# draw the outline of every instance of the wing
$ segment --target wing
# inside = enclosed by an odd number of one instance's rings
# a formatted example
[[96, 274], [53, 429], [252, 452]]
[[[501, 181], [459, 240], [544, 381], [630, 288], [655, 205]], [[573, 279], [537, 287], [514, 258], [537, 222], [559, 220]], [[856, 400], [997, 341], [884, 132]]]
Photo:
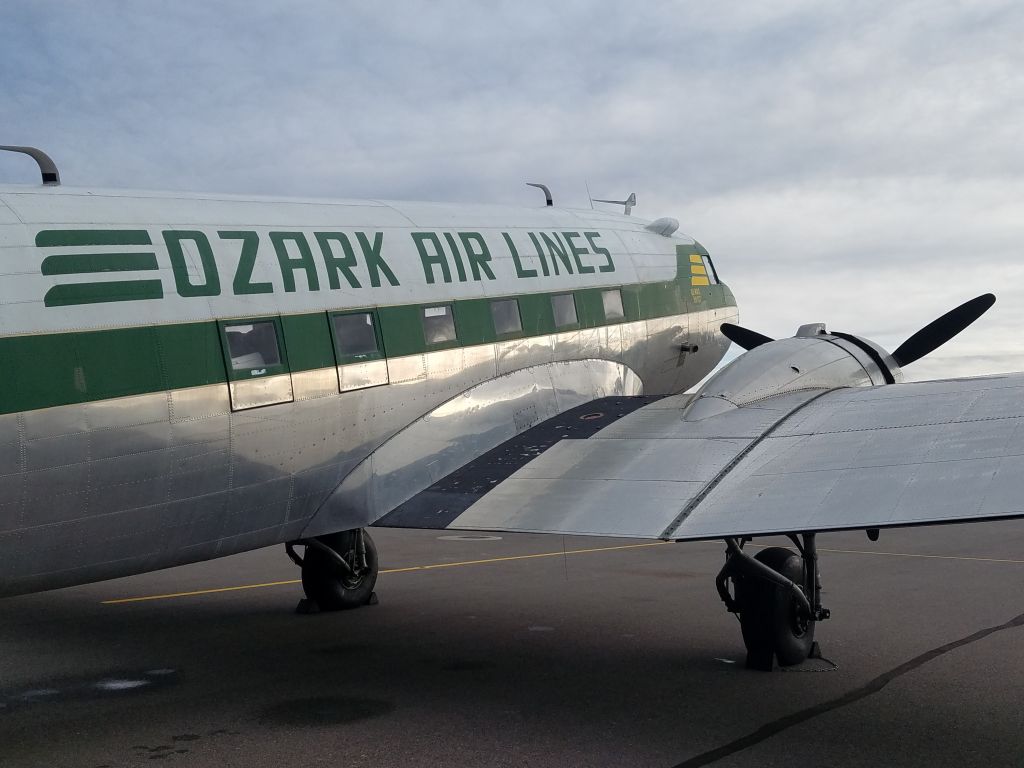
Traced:
[[483, 493], [449, 504], [453, 499], [435, 486], [380, 520], [377, 525], [499, 531], [523, 531], [687, 540], [794, 532], [887, 527], [1024, 516], [1024, 374], [838, 389], [811, 389], [770, 397], [696, 422], [686, 418], [687, 395], [664, 398], [632, 412], [585, 439], [559, 441]]

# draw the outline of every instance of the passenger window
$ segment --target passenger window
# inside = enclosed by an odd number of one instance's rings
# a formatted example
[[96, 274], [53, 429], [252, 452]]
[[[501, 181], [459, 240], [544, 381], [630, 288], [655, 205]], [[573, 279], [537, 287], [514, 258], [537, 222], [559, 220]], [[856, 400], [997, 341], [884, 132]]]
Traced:
[[428, 345], [439, 344], [456, 340], [456, 332], [452, 308], [449, 304], [444, 306], [425, 307], [422, 312], [424, 339]]
[[500, 336], [511, 334], [522, 333], [522, 327], [518, 301], [514, 299], [496, 300], [491, 302], [491, 311], [496, 334]]
[[248, 370], [257, 376], [256, 370], [282, 365], [276, 329], [274, 321], [260, 321], [249, 324], [226, 325], [224, 329], [228, 346], [232, 369], [236, 371]]
[[624, 314], [622, 302], [621, 293], [619, 289], [607, 290], [602, 292], [602, 300], [605, 319], [609, 321], [624, 319]]
[[339, 362], [351, 362], [361, 360], [376, 359], [380, 357], [380, 349], [373, 314], [369, 312], [339, 314], [332, 316], [336, 353]]
[[556, 328], [571, 326], [578, 324], [578, 318], [573, 294], [559, 294], [551, 297], [552, 309]]
[[714, 285], [719, 283], [719, 280], [713, 264], [709, 256], [703, 254], [701, 258], [710, 284]]

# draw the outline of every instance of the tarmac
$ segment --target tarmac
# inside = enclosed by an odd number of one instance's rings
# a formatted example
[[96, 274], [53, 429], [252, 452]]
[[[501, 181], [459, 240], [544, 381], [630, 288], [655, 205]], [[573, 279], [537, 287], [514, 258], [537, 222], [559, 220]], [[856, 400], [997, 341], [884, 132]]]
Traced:
[[873, 543], [862, 533], [821, 534], [819, 540], [825, 603], [833, 617], [816, 628], [824, 659], [769, 673], [746, 670], [738, 623], [721, 605], [712, 582], [724, 556], [718, 542], [682, 544], [532, 535], [460, 538], [446, 531], [374, 530], [383, 569], [376, 586], [380, 604], [340, 614], [297, 615], [298, 574], [281, 547], [124, 579], [0, 601], [0, 765], [91, 768], [130, 766], [559, 766], [930, 766], [1008, 766], [1024, 764], [1024, 521], [886, 531]]

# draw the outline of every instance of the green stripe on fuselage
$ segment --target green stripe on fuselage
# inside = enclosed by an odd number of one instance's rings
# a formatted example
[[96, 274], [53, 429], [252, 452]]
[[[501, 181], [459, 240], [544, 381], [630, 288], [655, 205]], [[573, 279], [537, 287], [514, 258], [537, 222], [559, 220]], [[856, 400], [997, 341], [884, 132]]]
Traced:
[[[0, 377], [0, 414], [226, 382], [228, 378], [217, 320], [199, 322], [0, 338], [0, 359], [6, 362], [4, 377]], [[411, 305], [368, 307], [378, 314], [386, 357], [397, 357], [456, 346], [470, 346], [498, 341], [490, 315], [489, 299], [467, 299]], [[679, 280], [660, 283], [621, 286], [625, 322], [684, 314], [691, 311], [734, 305], [732, 294], [724, 284], [703, 288], [701, 300], [696, 300], [688, 286]], [[280, 316], [286, 355], [292, 373], [335, 366], [336, 362], [329, 325], [330, 311]], [[550, 297], [556, 292], [513, 296], [519, 300], [523, 332], [500, 339], [546, 335], [566, 330], [555, 328]], [[422, 310], [426, 305], [452, 304], [459, 339], [444, 345], [426, 345], [423, 335]], [[600, 288], [575, 290], [579, 328], [605, 326]], [[105, 290], [104, 301], [109, 301], [111, 289], [150, 281], [70, 285], [50, 289]], [[358, 308], [338, 308], [339, 313]]]

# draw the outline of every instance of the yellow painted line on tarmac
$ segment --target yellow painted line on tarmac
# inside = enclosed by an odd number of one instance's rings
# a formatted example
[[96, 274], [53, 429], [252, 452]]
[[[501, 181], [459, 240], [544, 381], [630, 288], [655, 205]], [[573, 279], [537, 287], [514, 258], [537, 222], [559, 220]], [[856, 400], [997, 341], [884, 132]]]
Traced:
[[[632, 544], [506, 556], [448, 563], [440, 563], [379, 570], [379, 574], [393, 574], [461, 567], [534, 559], [662, 546], [674, 542], [658, 541]], [[105, 605], [111, 605], [172, 599], [298, 584], [301, 578], [281, 581], [223, 587], [173, 593], [122, 598], [100, 601]], [[1024, 560], [980, 557], [938, 555], [861, 550], [819, 548], [818, 552], [927, 559], [1016, 564], [1024, 565]], [[750, 545], [756, 547], [767, 545]]]
[[966, 561], [1000, 563], [1015, 564], [1024, 564], [1024, 560], [981, 557], [935, 555], [911, 553], [899, 553], [879, 551], [869, 551], [838, 549], [828, 549], [818, 548], [819, 552], [856, 554], [911, 558], [932, 559]]
[[[1017, 564], [1024, 564], [1024, 560], [981, 557], [939, 555], [911, 553], [903, 553], [867, 550], [833, 549], [819, 547], [817, 552], [884, 556], [895, 557], [965, 561]], [[755, 548], [767, 548], [772, 545], [749, 544]]]
[[[441, 563], [380, 570], [378, 574], [392, 574], [489, 564], [503, 562], [622, 550], [654, 547], [672, 543], [663, 541], [611, 546], [507, 556], [449, 563]], [[299, 584], [301, 579], [280, 581], [206, 589], [174, 593], [103, 600], [101, 604], [110, 605], [172, 599], [245, 590]]]
[[224, 587], [157, 595], [113, 599], [101, 601], [101, 604], [107, 605], [178, 598], [251, 589], [288, 585], [299, 583], [300, 579], [289, 580], [273, 582]]

